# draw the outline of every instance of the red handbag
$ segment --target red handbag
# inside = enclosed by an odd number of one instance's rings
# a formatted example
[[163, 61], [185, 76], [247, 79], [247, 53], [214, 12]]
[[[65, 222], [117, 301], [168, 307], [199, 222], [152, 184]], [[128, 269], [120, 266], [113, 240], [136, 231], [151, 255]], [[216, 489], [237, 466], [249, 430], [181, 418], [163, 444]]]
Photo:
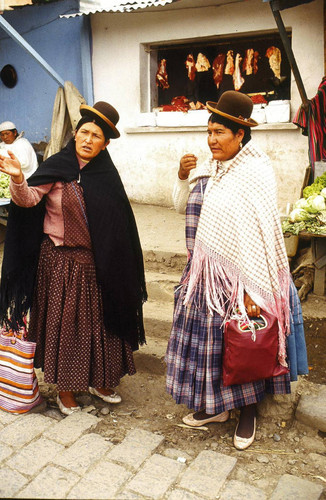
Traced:
[[250, 329], [248, 323], [236, 319], [232, 319], [226, 322], [224, 330], [223, 374], [223, 382], [224, 386], [229, 386], [235, 384], [242, 384], [286, 374], [290, 369], [279, 364], [278, 359], [278, 321], [276, 317], [266, 312], [261, 311], [259, 318], [252, 318], [254, 330]]

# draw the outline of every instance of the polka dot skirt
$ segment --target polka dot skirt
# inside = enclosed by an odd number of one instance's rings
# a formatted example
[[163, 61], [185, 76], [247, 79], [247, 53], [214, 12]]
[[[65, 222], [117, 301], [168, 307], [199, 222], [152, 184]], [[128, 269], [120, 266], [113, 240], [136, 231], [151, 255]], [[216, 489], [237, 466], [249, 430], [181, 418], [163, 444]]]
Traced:
[[[107, 388], [116, 386], [125, 374], [131, 375], [135, 373], [132, 349], [128, 343], [107, 331], [104, 327], [101, 292], [96, 280], [96, 271], [86, 222], [82, 208], [84, 204], [81, 189], [76, 182], [64, 185], [62, 202], [65, 224], [65, 246], [55, 246], [50, 238], [46, 237], [42, 244], [33, 304], [30, 319], [28, 339], [37, 343], [35, 358], [35, 368], [43, 368], [45, 383], [57, 384], [58, 390], [87, 390], [89, 386], [99, 388], [103, 387]], [[80, 198], [76, 198], [76, 187]]]

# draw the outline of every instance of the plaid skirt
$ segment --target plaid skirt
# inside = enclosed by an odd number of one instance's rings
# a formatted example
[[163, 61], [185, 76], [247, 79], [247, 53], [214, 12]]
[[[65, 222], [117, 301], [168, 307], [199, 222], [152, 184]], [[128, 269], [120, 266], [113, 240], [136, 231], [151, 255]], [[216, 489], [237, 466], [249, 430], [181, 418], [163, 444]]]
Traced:
[[76, 247], [55, 246], [48, 236], [42, 244], [33, 304], [30, 317], [28, 339], [37, 343], [35, 358], [35, 367], [43, 369], [45, 382], [57, 385], [58, 390], [88, 390], [89, 386], [99, 388], [103, 387], [107, 388], [116, 386], [125, 374], [131, 375], [135, 373], [132, 349], [129, 344], [104, 329], [101, 293], [96, 278], [95, 266], [92, 251], [86, 248]]
[[208, 313], [202, 286], [199, 285], [191, 304], [186, 306], [183, 304], [186, 290], [182, 284], [189, 269], [200, 211], [207, 180], [202, 179], [190, 194], [186, 214], [186, 235], [187, 247], [190, 259], [184, 271], [180, 284], [175, 291], [175, 303], [172, 329], [165, 358], [167, 366], [166, 390], [178, 404], [184, 404], [195, 411], [205, 410], [209, 414], [213, 414], [259, 402], [264, 398], [265, 393], [282, 394], [290, 393], [290, 374], [245, 384], [225, 387], [222, 380], [223, 331], [221, 316], [216, 313], [212, 316]]
[[178, 404], [184, 404], [195, 411], [205, 410], [209, 414], [215, 414], [228, 410], [241, 407], [261, 401], [266, 393], [281, 394], [290, 393], [290, 375], [286, 375], [244, 384], [224, 387], [222, 379], [223, 328], [221, 327], [222, 319], [217, 313], [212, 316], [208, 313], [202, 297], [197, 296], [191, 306], [183, 306], [184, 287], [180, 286], [175, 293], [175, 307], [173, 325], [166, 354], [167, 372], [166, 389]]

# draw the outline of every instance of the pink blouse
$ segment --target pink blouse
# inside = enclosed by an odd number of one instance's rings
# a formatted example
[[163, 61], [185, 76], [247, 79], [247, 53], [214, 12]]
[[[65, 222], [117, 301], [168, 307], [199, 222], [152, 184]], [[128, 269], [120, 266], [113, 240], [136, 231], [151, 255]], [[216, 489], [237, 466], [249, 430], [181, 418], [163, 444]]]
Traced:
[[49, 236], [56, 246], [62, 246], [64, 241], [64, 224], [62, 208], [61, 204], [62, 200], [62, 195], [63, 183], [61, 182], [52, 183], [34, 187], [28, 186], [26, 179], [24, 178], [23, 182], [19, 184], [14, 183], [11, 179], [10, 184], [10, 190], [13, 202], [17, 205], [23, 207], [31, 207], [37, 205], [41, 200], [44, 195], [46, 195], [46, 204], [45, 202], [46, 211], [44, 219], [44, 233], [49, 235]]
[[[62, 207], [62, 198], [63, 182], [60, 181], [38, 186], [28, 186], [25, 177], [21, 184], [17, 184], [10, 180], [10, 190], [13, 202], [20, 207], [31, 207], [36, 205], [41, 201], [42, 197], [46, 195], [46, 200], [45, 205], [46, 211], [44, 219], [44, 233], [49, 235], [55, 246], [62, 246], [64, 243], [64, 221]], [[81, 161], [81, 159], [77, 156], [81, 170], [87, 163]]]

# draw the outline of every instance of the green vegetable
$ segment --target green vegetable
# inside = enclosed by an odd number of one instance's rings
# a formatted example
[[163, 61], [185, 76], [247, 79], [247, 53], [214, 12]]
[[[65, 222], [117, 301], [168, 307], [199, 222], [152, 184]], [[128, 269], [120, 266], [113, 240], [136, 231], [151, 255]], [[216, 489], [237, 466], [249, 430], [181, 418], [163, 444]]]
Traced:
[[326, 225], [326, 210], [322, 210], [318, 215], [318, 219], [321, 220], [319, 221]]
[[321, 193], [322, 189], [326, 188], [326, 172], [324, 172], [321, 176], [316, 178], [314, 182], [309, 186], [305, 187], [303, 191], [303, 197], [307, 199], [308, 198], [312, 195], [316, 195]]
[[311, 218], [311, 215], [305, 210], [301, 208], [294, 208], [289, 215], [289, 222], [293, 222], [291, 223], [303, 221], [307, 220]]
[[6, 174], [0, 173], [0, 198], [11, 198], [11, 196], [9, 188], [10, 177]]
[[326, 209], [325, 200], [323, 196], [321, 195], [311, 195], [307, 200], [307, 206], [305, 210], [310, 213], [316, 213], [321, 211], [322, 210]]
[[305, 198], [301, 198], [295, 203], [293, 208], [296, 209], [296, 208], [305, 209], [307, 206], [307, 200]]
[[301, 232], [306, 232], [314, 234], [326, 234], [326, 224], [319, 219], [319, 217], [314, 217], [307, 221], [303, 221], [292, 223], [287, 220], [283, 221], [282, 226], [283, 233], [289, 233], [297, 235]]
[[288, 221], [290, 220], [284, 220], [282, 224], [282, 229], [283, 233], [289, 233], [297, 235], [300, 234], [298, 233], [305, 230], [305, 225], [304, 221], [296, 222], [292, 223]]
[[309, 232], [307, 233], [326, 235], [326, 171], [322, 176], [318, 177], [311, 185], [306, 187], [303, 191], [303, 198], [299, 199], [294, 205], [294, 208], [286, 220], [283, 221], [282, 226], [283, 233], [289, 233], [297, 235], [301, 232]]

